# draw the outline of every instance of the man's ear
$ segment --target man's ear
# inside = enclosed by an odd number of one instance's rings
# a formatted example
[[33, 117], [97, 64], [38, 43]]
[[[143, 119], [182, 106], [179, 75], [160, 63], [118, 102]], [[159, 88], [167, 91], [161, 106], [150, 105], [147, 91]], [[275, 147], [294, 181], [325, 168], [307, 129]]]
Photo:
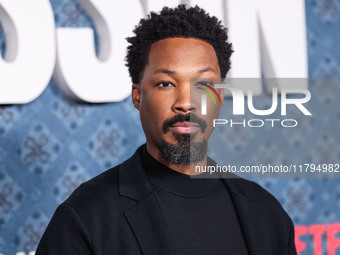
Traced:
[[135, 82], [132, 86], [132, 99], [133, 105], [134, 105], [136, 109], [140, 110], [140, 85], [136, 83]]

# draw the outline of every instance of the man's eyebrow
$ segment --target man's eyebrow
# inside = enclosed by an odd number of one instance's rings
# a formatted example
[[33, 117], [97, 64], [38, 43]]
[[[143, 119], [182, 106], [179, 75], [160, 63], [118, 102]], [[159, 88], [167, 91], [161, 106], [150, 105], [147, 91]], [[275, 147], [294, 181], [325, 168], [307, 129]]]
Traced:
[[154, 73], [155, 74], [159, 73], [170, 74], [175, 74], [176, 72], [172, 70], [160, 68], [161, 69], [157, 69]]
[[212, 72], [216, 73], [216, 72], [213, 68], [209, 67], [205, 67], [207, 68], [200, 69], [199, 68], [198, 73], [202, 73], [211, 71]]

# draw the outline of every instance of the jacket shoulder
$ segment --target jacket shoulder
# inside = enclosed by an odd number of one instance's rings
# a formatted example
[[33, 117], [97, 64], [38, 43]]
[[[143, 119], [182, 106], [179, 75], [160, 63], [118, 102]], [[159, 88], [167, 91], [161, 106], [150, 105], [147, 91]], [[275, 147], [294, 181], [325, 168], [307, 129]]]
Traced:
[[89, 212], [99, 210], [106, 211], [110, 210], [119, 213], [132, 205], [134, 200], [130, 197], [126, 195], [128, 189], [136, 190], [143, 177], [137, 177], [139, 172], [143, 172], [141, 168], [141, 158], [140, 156], [142, 147], [141, 145], [131, 157], [120, 164], [102, 173], [90, 180], [84, 183], [78, 187], [64, 203], [72, 207], [79, 212]]
[[82, 184], [67, 198], [63, 204], [69, 206], [73, 208], [80, 214], [83, 212], [89, 212], [95, 210], [95, 208], [102, 209], [106, 207], [113, 206], [117, 209], [119, 208], [119, 204], [122, 204], [122, 198], [119, 194], [119, 171], [121, 164], [120, 164], [102, 173], [88, 181]]

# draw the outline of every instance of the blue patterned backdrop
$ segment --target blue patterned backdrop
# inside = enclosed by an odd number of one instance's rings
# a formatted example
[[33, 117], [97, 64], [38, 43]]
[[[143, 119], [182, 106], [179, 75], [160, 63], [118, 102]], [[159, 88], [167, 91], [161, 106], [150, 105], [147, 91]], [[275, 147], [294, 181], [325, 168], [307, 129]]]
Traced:
[[[145, 139], [140, 125], [138, 112], [133, 108], [130, 97], [118, 103], [102, 104], [78, 104], [65, 99], [52, 79], [46, 90], [37, 100], [24, 105], [0, 106], [0, 253], [7, 255], [22, 251], [27, 252], [35, 249], [42, 234], [57, 206], [81, 183], [128, 158]], [[292, 218], [295, 225], [307, 225], [319, 223], [333, 223], [340, 222], [340, 179], [262, 179], [257, 181], [277, 197]], [[340, 0], [306, 0], [306, 6], [308, 38], [309, 77], [340, 77]], [[327, 85], [311, 87], [312, 97], [318, 99], [312, 101], [312, 107], [323, 116], [323, 125], [327, 126], [331, 118], [335, 126], [331, 132], [321, 132], [322, 128], [311, 125], [302, 126], [292, 139], [291, 148], [297, 148], [312, 157], [320, 157], [326, 162], [340, 161], [340, 106], [339, 102], [340, 92], [339, 82]], [[82, 7], [73, 0], [51, 0], [57, 27], [94, 27]], [[230, 135], [229, 155], [233, 158], [249, 158], [249, 148], [269, 137], [275, 141], [277, 135], [276, 131], [268, 132], [265, 138], [256, 134], [252, 129], [239, 129]], [[262, 156], [258, 160], [277, 163], [277, 156], [281, 155], [280, 147], [268, 143], [255, 152]], [[307, 249], [300, 254], [313, 254], [311, 235], [305, 235], [301, 239], [307, 241]], [[0, 28], [0, 43], [2, 56], [6, 49], [5, 36]], [[326, 245], [323, 252], [326, 254]], [[336, 254], [340, 254], [339, 248]]]

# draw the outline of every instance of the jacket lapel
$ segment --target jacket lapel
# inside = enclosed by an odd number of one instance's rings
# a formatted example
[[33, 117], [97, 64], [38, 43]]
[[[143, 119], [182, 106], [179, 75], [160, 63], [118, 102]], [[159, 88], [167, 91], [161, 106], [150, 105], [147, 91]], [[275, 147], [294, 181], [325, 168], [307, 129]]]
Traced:
[[124, 212], [124, 215], [132, 229], [142, 250], [143, 254], [148, 255], [168, 254], [169, 250], [164, 219], [162, 215], [154, 194], [147, 179], [147, 177], [142, 167], [142, 147], [140, 147], [133, 156], [122, 164], [120, 168], [119, 179], [119, 189], [120, 195], [127, 197], [136, 201], [136, 202], [131, 208]]
[[148, 196], [141, 201], [137, 203], [130, 209], [124, 213], [125, 216], [135, 234], [143, 252], [143, 254], [148, 255], [168, 254], [168, 250], [169, 248], [165, 228], [165, 224], [159, 208], [154, 195], [152, 191]]

